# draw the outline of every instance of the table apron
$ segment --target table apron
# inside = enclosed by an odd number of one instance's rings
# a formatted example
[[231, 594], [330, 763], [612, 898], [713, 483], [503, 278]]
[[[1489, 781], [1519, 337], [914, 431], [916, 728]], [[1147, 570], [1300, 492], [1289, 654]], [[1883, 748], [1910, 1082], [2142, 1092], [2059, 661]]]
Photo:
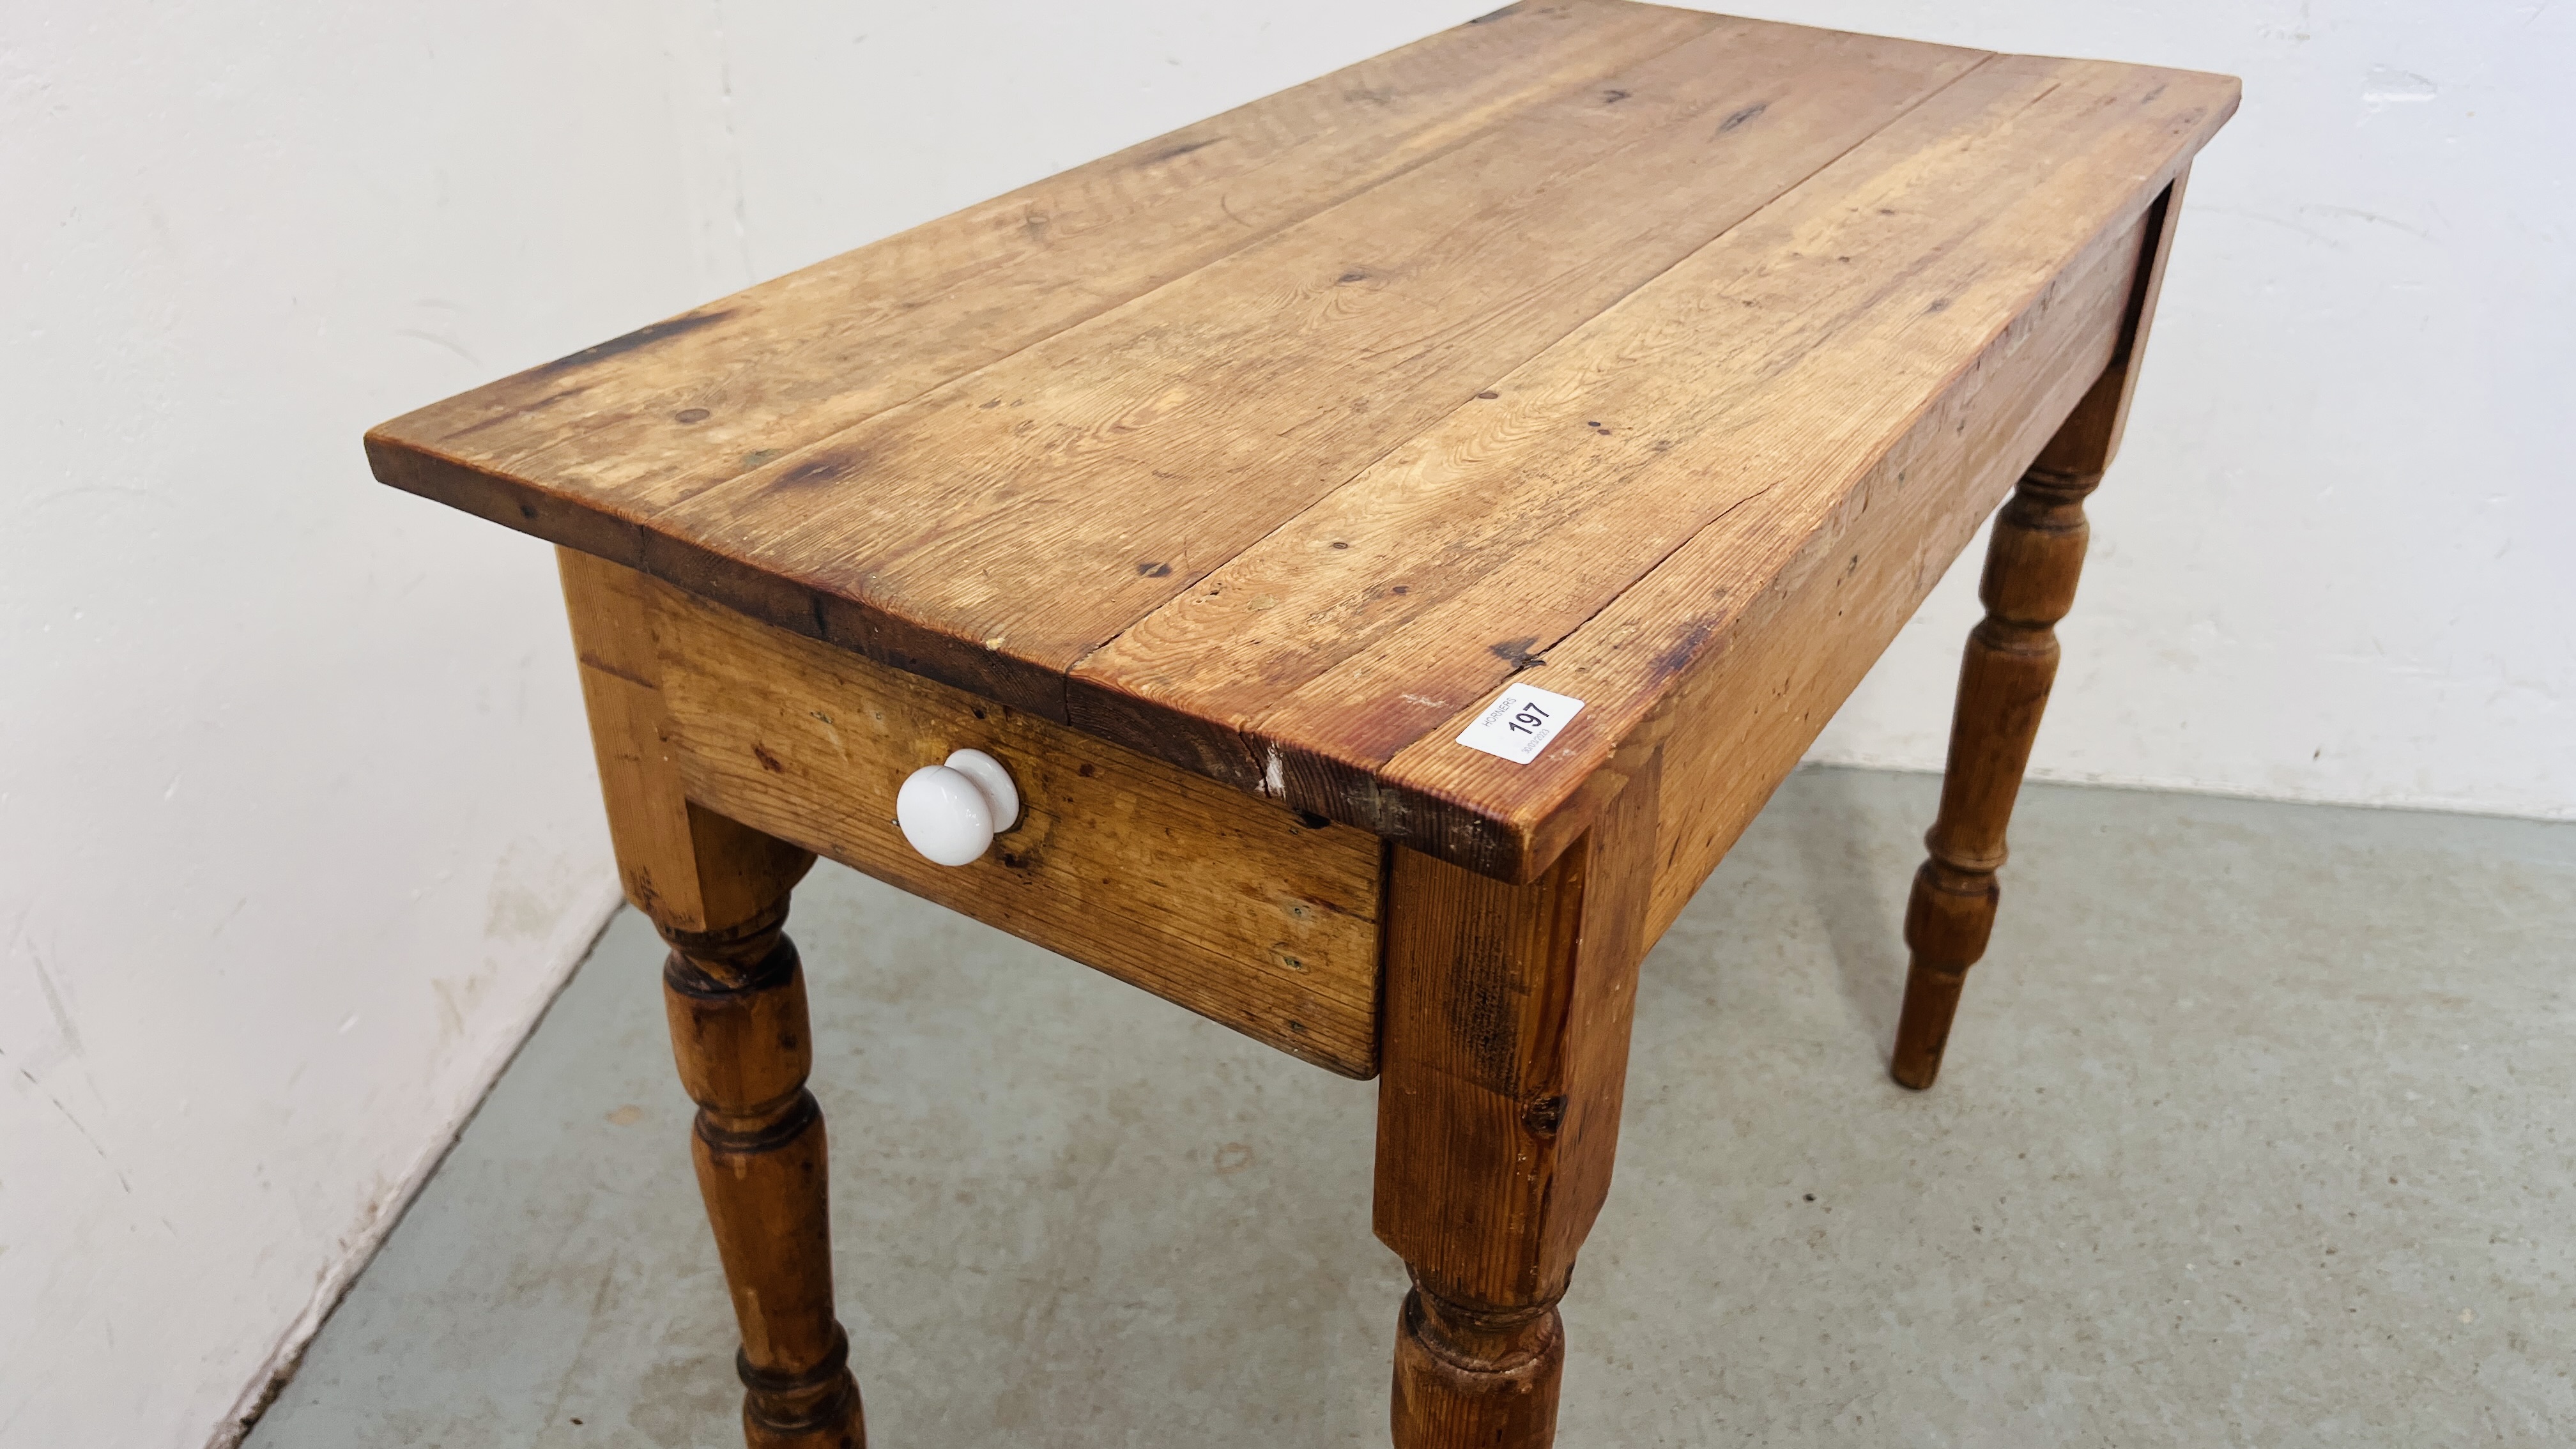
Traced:
[[[1330, 1070], [1362, 1079], [1376, 1074], [1382, 843], [1367, 833], [1298, 814], [1065, 727], [776, 628], [650, 580], [666, 744], [688, 798], [694, 803], [1096, 968]], [[928, 862], [905, 841], [894, 820], [894, 795], [907, 774], [962, 747], [981, 748], [1004, 762], [1023, 798], [1023, 818], [980, 859], [953, 869]]]
[[1649, 941], [1667, 927], [2105, 369], [2119, 356], [2161, 208], [2149, 212], [2087, 250], [1847, 493], [1728, 630], [1738, 643], [1710, 654], [1633, 737], [1634, 749], [1663, 749], [1656, 876], [1649, 905]]

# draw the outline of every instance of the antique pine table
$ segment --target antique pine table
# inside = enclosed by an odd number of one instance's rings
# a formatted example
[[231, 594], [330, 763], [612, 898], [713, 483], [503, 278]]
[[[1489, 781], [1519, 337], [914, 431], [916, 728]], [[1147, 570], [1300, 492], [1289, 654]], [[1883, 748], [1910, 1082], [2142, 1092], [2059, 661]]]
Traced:
[[860, 1399], [833, 1304], [823, 1142], [798, 956], [781, 931], [791, 885], [822, 854], [1088, 964], [1337, 1074], [1380, 1078], [1374, 1229], [1411, 1269], [1394, 1348], [1393, 1438], [1407, 1448], [1547, 1444], [1564, 1350], [1557, 1303], [1611, 1179], [1637, 964], [1999, 499], [1941, 804], [1905, 921], [1912, 962], [1892, 1069], [1908, 1087], [1932, 1082], [1965, 971], [1986, 945], [2005, 831], [2085, 549], [2082, 504], [2115, 450], [2191, 158], [2236, 106], [2236, 82], [2206, 74], [1978, 52], [1603, 0], [1521, 5], [396, 420], [366, 440], [379, 479], [556, 543], [624, 890], [671, 943], [666, 996], [699, 1177], [739, 1319], [746, 1437], [757, 1446], [862, 1443]]

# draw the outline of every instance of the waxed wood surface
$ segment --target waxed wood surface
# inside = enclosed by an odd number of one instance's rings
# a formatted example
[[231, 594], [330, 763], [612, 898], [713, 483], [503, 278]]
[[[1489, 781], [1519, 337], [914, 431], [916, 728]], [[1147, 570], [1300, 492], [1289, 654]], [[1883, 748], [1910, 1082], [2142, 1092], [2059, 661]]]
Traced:
[[[2235, 106], [2232, 79], [2100, 62], [2005, 56], [1598, 0], [1522, 6], [389, 424], [369, 436], [380, 478], [657, 576], [758, 619], [1504, 879], [1530, 879], [1589, 825], [1605, 765], [1670, 733], [1742, 731], [1752, 698], [1714, 683], [1728, 655], [1834, 653], [1771, 707], [1821, 720], [1917, 597], [2117, 348], [2095, 303], [2127, 290], [2141, 216]], [[1455, 745], [1456, 732], [1516, 674], [1588, 705], [1540, 761], [1518, 766]], [[1789, 605], [1856, 541], [1870, 627], [1842, 636], [1842, 612]], [[1945, 449], [1936, 432], [1965, 411], [2010, 421]], [[1862, 513], [1896, 505], [1914, 530], [1854, 534]], [[2076, 376], [2016, 364], [2037, 346]]]
[[[1306, 1060], [1356, 1078], [1375, 1075], [1382, 844], [1370, 834], [1299, 815], [1066, 728], [778, 630], [633, 573], [650, 600], [673, 765], [690, 800], [1125, 980]], [[894, 797], [907, 774], [970, 746], [1002, 760], [1022, 798], [1021, 819], [980, 859], [960, 868], [928, 863], [903, 838], [894, 820]]]
[[1649, 946], [1644, 897], [1660, 799], [1656, 759], [1621, 769], [1623, 786], [1599, 824], [1534, 882], [1509, 885], [1408, 850], [1393, 856], [1387, 948], [1387, 995], [1374, 1220], [1377, 1235], [1406, 1259], [1419, 1285], [1452, 1302], [1494, 1308], [1552, 1303], [1563, 1292], [1577, 1252], [1608, 1192], [1618, 1135], [1638, 963]]
[[742, 1337], [738, 1366], [746, 1385], [743, 1426], [748, 1449], [865, 1449], [861, 1394], [848, 1362], [848, 1336], [835, 1317], [825, 1122], [806, 1083], [814, 1047], [799, 959], [777, 928], [784, 901], [755, 930], [711, 940], [686, 932], [665, 932], [675, 948], [663, 974], [666, 1015], [681, 1081], [698, 1108], [690, 1150]]

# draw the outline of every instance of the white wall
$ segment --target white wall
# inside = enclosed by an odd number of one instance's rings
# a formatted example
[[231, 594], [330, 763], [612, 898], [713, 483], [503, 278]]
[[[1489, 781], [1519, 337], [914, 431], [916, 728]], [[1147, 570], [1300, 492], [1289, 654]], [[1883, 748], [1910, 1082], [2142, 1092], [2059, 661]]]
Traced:
[[[2576, 818], [2576, 346], [2576, 8], [2495, 0], [2152, 0], [1705, 0], [1697, 8], [2035, 53], [2100, 56], [2243, 76], [2245, 105], [2198, 165], [2126, 447], [2093, 512], [2096, 541], [2034, 775], [2284, 797]], [[1175, 5], [1147, 60], [1108, 44], [1098, 11], [988, 0], [893, 24], [876, 15], [835, 24], [810, 5], [728, 9], [730, 166], [707, 190], [747, 218], [746, 265], [766, 276], [993, 192], [992, 177], [1041, 174], [1147, 132], [1068, 122], [1198, 116], [1322, 66], [1360, 7], [1243, 7], [1293, 19], [1227, 20], [1228, 7]], [[1816, 759], [1938, 769], [1960, 645], [1973, 621], [1979, 545], [1818, 742]], [[1381, 7], [1371, 36], [1399, 36], [1483, 9], [1474, 4]], [[1015, 35], [1005, 56], [942, 37]], [[866, 148], [815, 144], [835, 133], [873, 137]], [[995, 80], [966, 105], [958, 86]]]
[[357, 443], [369, 423], [1442, 27], [1475, 8], [1455, 0], [1328, 0], [1288, 13], [1166, 0], [1099, 9], [1023, 3], [725, 5], [706, 0], [460, 0], [436, 7], [21, 0], [0, 12], [0, 597], [0, 1446], [203, 1446], [353, 1270], [601, 922], [615, 894], [548, 549], [370, 482]]
[[[2168, 0], [2114, 4], [2037, 0], [1775, 0], [1747, 13], [2040, 53], [2104, 56], [2240, 74], [2245, 104], [2197, 165], [2124, 449], [2092, 507], [2094, 546], [2033, 768], [2037, 776], [2576, 819], [2576, 283], [2576, 8], [2494, 0]], [[1819, 758], [1939, 768], [1959, 645], [1976, 617], [1977, 550], [1952, 575], [1819, 742]]]
[[346, 6], [11, 5], [0, 20], [0, 434], [8, 448], [0, 554], [0, 1220], [0, 1444], [199, 1446], [295, 1323], [313, 1312], [470, 1105], [610, 904], [605, 846], [543, 550], [372, 486], [356, 438], [374, 420], [701, 291], [664, 157], [675, 141], [659, 41], [489, 2], [450, 8], [455, 30], [433, 36]]
[[[465, 0], [426, 11], [295, 3], [20, 2], [0, 14], [0, 438], [0, 980], [0, 1446], [204, 1444], [361, 1257], [601, 919], [613, 891], [545, 549], [366, 481], [355, 441], [366, 424], [1465, 18], [1474, 0], [870, 4]], [[2199, 169], [2127, 453], [2095, 508], [2100, 532], [2040, 766], [2052, 774], [2545, 815], [2576, 815], [2570, 441], [2570, 207], [2572, 15], [2537, 5], [1797, 1], [1759, 14], [1986, 45], [2184, 64], [2245, 75], [2248, 104]], [[1935, 763], [1972, 567], [1960, 570], [1820, 746], [1832, 758]]]

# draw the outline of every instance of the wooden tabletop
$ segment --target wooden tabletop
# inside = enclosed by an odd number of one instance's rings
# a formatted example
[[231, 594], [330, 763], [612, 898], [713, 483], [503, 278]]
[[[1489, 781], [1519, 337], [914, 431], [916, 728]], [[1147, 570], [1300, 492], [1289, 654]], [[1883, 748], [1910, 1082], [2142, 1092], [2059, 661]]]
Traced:
[[[1508, 875], [1527, 876], [1598, 806], [1593, 781], [1702, 667], [1764, 625], [1757, 600], [1813, 549], [1830, 520], [2048, 307], [2053, 285], [2125, 235], [2236, 104], [2232, 78], [2107, 63], [2002, 55], [1602, 0], [1520, 5], [382, 425], [366, 441], [381, 480], [645, 572], [747, 613], [1270, 796]], [[1454, 737], [1514, 679], [1583, 700], [1582, 713], [1527, 765], [1467, 748]]]

